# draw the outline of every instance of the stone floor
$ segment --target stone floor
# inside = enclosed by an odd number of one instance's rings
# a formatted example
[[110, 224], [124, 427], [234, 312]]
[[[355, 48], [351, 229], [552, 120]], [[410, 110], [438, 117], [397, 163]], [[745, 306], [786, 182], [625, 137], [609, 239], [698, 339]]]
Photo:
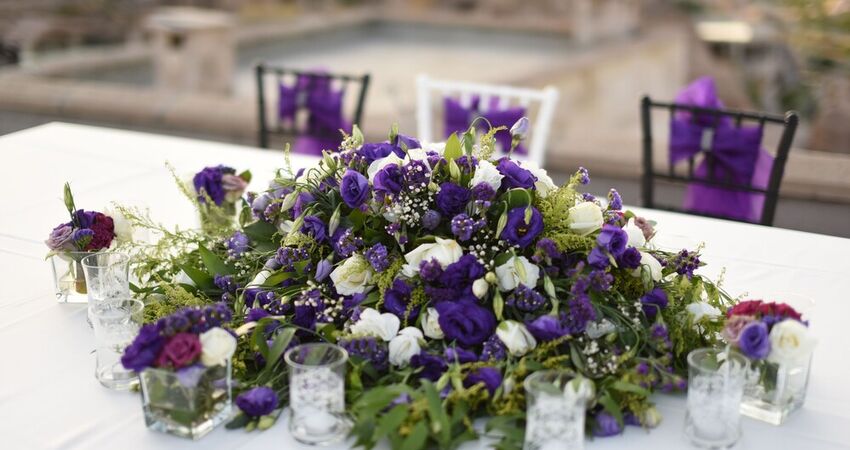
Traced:
[[[832, 235], [850, 238], [850, 205], [845, 204], [784, 198], [779, 201], [774, 226], [785, 228]], [[591, 173], [592, 181], [587, 190], [595, 195], [604, 196], [611, 187], [615, 187], [621, 194], [626, 204], [637, 205], [640, 201], [639, 196], [640, 192], [638, 179], [612, 178], [595, 176]], [[0, 135], [20, 130], [56, 120], [70, 121], [48, 116], [0, 111]], [[171, 134], [193, 138], [221, 141], [220, 137], [201, 134], [175, 133], [162, 130], [139, 129], [138, 127], [129, 127], [114, 123], [77, 121], [77, 123], [130, 129], [165, 134]], [[682, 194], [675, 189], [661, 188], [658, 193], [659, 201], [674, 202]], [[560, 173], [552, 173], [556, 184], [567, 180], [568, 174]], [[253, 145], [253, 142], [236, 142], [240, 144]]]

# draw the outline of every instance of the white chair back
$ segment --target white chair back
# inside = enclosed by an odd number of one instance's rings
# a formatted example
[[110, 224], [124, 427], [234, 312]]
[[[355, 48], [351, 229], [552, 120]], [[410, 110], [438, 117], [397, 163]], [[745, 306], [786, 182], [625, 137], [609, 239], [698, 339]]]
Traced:
[[457, 96], [462, 105], [469, 107], [473, 96], [479, 96], [481, 105], [489, 105], [493, 98], [498, 98], [497, 107], [501, 109], [517, 105], [528, 109], [534, 103], [540, 103], [536, 114], [531, 121], [533, 126], [526, 144], [528, 155], [514, 155], [515, 158], [529, 160], [542, 167], [545, 161], [545, 152], [556, 105], [559, 97], [558, 91], [550, 85], [541, 90], [500, 85], [493, 85], [458, 81], [436, 80], [422, 74], [417, 77], [417, 115], [418, 137], [424, 142], [432, 142], [442, 140], [435, 135], [433, 118], [434, 112], [433, 101], [435, 97], [442, 99], [447, 96]]

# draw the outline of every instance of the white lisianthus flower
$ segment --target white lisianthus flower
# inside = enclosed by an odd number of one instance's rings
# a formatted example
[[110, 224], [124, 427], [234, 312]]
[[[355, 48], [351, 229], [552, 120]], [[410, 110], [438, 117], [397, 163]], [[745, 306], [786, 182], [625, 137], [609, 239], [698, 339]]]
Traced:
[[248, 283], [247, 287], [262, 286], [271, 274], [271, 271], [265, 269], [258, 272], [255, 276], [253, 280]]
[[500, 188], [502, 180], [504, 177], [492, 163], [486, 160], [481, 160], [478, 164], [469, 186], [474, 187], [481, 183], [487, 183], [495, 192]]
[[423, 313], [422, 321], [421, 323], [425, 336], [426, 336], [432, 339], [444, 339], [444, 334], [439, 324], [439, 314], [435, 307], [428, 307]]
[[510, 291], [521, 285], [531, 288], [535, 287], [539, 279], [540, 270], [539, 267], [532, 263], [524, 256], [510, 258], [506, 263], [496, 267], [495, 272], [498, 282], [499, 288], [503, 291]]
[[421, 351], [420, 343], [423, 339], [423, 334], [418, 328], [412, 327], [406, 327], [400, 331], [398, 335], [393, 338], [389, 343], [388, 347], [389, 353], [389, 360], [392, 365], [401, 367], [407, 365], [412, 357]]
[[119, 243], [132, 242], [133, 240], [134, 230], [132, 225], [122, 213], [116, 209], [108, 205], [103, 211], [103, 214], [113, 219], [115, 239], [113, 242], [114, 244], [116, 240]]
[[636, 277], [640, 277], [643, 270], [648, 270], [651, 276], [651, 279], [656, 282], [660, 281], [662, 277], [662, 267], [660, 262], [653, 256], [646, 252], [640, 252], [641, 258], [640, 266], [632, 271], [632, 275]]
[[397, 334], [400, 326], [400, 319], [392, 313], [380, 313], [376, 310], [372, 308], [367, 308], [360, 313], [359, 320], [350, 327], [351, 334], [371, 336], [379, 338], [387, 342], [394, 338]]
[[472, 287], [473, 293], [477, 298], [481, 299], [486, 295], [489, 290], [489, 283], [483, 278], [479, 278], [473, 282], [473, 286]]
[[627, 224], [623, 229], [627, 233], [628, 237], [628, 241], [627, 245], [633, 247], [640, 248], [644, 247], [646, 243], [646, 239], [643, 232], [640, 228], [636, 226], [634, 222], [634, 218], [630, 218]]
[[219, 327], [215, 327], [205, 332], [200, 334], [199, 338], [201, 345], [201, 361], [205, 366], [210, 367], [218, 365], [225, 365], [228, 359], [230, 359], [236, 350], [237, 344], [236, 338], [229, 332]]
[[421, 147], [427, 152], [434, 152], [442, 156], [444, 154], [446, 142], [432, 142], [430, 143], [421, 143]]
[[686, 309], [693, 317], [693, 322], [698, 322], [705, 318], [713, 319], [720, 316], [721, 312], [719, 309], [705, 301], [692, 303], [687, 306]]
[[195, 285], [194, 281], [190, 278], [186, 272], [182, 270], [173, 278], [172, 282], [175, 283], [184, 284], [192, 286], [196, 286]]
[[535, 162], [529, 161], [521, 161], [520, 166], [533, 174], [537, 180], [535, 183], [535, 189], [540, 197], [544, 198], [550, 194], [548, 193], [558, 188], [557, 187], [552, 179], [548, 174], [546, 170], [538, 166]]
[[388, 156], [376, 160], [371, 163], [367, 170], [367, 175], [370, 182], [373, 182], [375, 177], [380, 170], [387, 166], [391, 164], [395, 164], [399, 165], [403, 163], [403, 159], [398, 157], [395, 153], [391, 152]]
[[405, 157], [403, 162], [405, 165], [411, 161], [427, 161], [428, 157], [426, 150], [419, 148], [414, 149], [408, 149]]
[[436, 243], [423, 244], [405, 255], [406, 263], [402, 269], [405, 276], [412, 277], [419, 273], [419, 267], [422, 261], [429, 261], [435, 258], [443, 269], [449, 265], [459, 260], [463, 254], [463, 250], [455, 240], [449, 239], [436, 238]]
[[771, 345], [771, 350], [767, 357], [768, 361], [780, 364], [804, 364], [814, 348], [816, 341], [811, 335], [808, 327], [796, 320], [790, 319], [786, 319], [774, 325], [770, 332], [769, 337]]
[[369, 262], [361, 254], [355, 254], [345, 260], [331, 272], [330, 277], [334, 283], [337, 292], [341, 295], [351, 295], [365, 292], [370, 286], [373, 274], [373, 270]]
[[518, 357], [522, 356], [535, 348], [537, 344], [536, 340], [523, 324], [519, 322], [511, 320], [507, 320], [500, 323], [496, 330], [496, 334], [508, 350], [511, 355]]
[[603, 215], [600, 206], [593, 202], [582, 202], [569, 209], [568, 224], [571, 230], [580, 235], [585, 236], [601, 228], [603, 224]]

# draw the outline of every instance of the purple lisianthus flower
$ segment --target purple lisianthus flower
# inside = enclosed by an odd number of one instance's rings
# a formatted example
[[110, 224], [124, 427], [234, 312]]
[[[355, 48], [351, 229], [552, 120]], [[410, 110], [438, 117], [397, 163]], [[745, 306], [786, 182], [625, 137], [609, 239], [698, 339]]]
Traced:
[[472, 285], [474, 281], [484, 276], [487, 270], [472, 254], [465, 254], [458, 261], [447, 266], [445, 270], [440, 271], [437, 279], [431, 278], [434, 273], [426, 273], [424, 276], [420, 268], [420, 277], [432, 283], [425, 286], [425, 290], [434, 302], [449, 301], [457, 301], [463, 299], [475, 300], [472, 290]]
[[463, 383], [467, 388], [483, 382], [492, 397], [497, 389], [501, 386], [502, 380], [501, 372], [496, 367], [480, 367], [469, 372]]
[[239, 231], [237, 231], [227, 239], [225, 243], [227, 248], [227, 252], [230, 257], [238, 258], [249, 249], [250, 241], [247, 235]]
[[488, 309], [480, 306], [473, 301], [467, 300], [460, 301], [444, 301], [437, 304], [436, 308], [439, 315], [438, 321], [447, 341], [453, 340], [465, 346], [472, 346], [480, 344], [494, 333], [496, 326], [496, 320], [494, 314]]
[[121, 358], [122, 365], [127, 369], [140, 372], [146, 368], [151, 367], [161, 351], [165, 341], [159, 332], [157, 325], [153, 324], [146, 324], [141, 327], [138, 334], [135, 338], [131, 345], [126, 348]]
[[49, 237], [45, 242], [50, 250], [59, 251], [69, 251], [74, 249], [72, 238], [74, 234], [74, 230], [72, 226], [66, 223], [67, 224], [61, 224], [53, 229]]
[[422, 221], [422, 226], [428, 230], [432, 230], [436, 229], [439, 225], [441, 218], [440, 213], [434, 210], [429, 209], [423, 216]]
[[[408, 308], [412, 289], [408, 283], [401, 279], [395, 279], [391, 287], [385, 291], [383, 307], [389, 312], [394, 314], [403, 320], [408, 313]], [[419, 307], [410, 308], [408, 320], [415, 320], [419, 313]]]
[[410, 366], [415, 369], [421, 369], [418, 376], [433, 381], [437, 381], [447, 369], [448, 367], [444, 359], [439, 356], [430, 354], [423, 350], [419, 353], [413, 356], [410, 360]]
[[316, 281], [323, 281], [331, 272], [333, 268], [332, 264], [328, 259], [323, 259], [317, 264], [316, 268], [315, 277], [314, 277]]
[[270, 316], [269, 312], [264, 309], [260, 308], [251, 308], [246, 315], [246, 322], [256, 322], [262, 319], [262, 318]]
[[74, 211], [74, 216], [80, 228], [92, 228], [92, 226], [95, 222], [96, 217], [98, 213], [94, 211], [87, 211], [81, 209]]
[[593, 435], [599, 437], [608, 437], [617, 435], [622, 433], [623, 427], [617, 420], [616, 418], [607, 412], [601, 411], [596, 414], [594, 418], [594, 422], [592, 426], [593, 430]]
[[739, 335], [738, 345], [743, 354], [749, 358], [758, 360], [766, 358], [771, 349], [768, 330], [768, 326], [764, 323], [760, 321], [754, 321], [743, 328]]
[[668, 298], [666, 292], [662, 289], [656, 287], [640, 299], [645, 314], [650, 320], [654, 319], [659, 311], [668, 305]]
[[534, 184], [537, 180], [531, 172], [521, 167], [513, 161], [507, 158], [501, 158], [496, 167], [497, 169], [504, 177], [501, 184], [501, 189], [506, 189], [519, 188], [530, 189], [534, 188]]
[[602, 247], [596, 246], [592, 250], [588, 256], [587, 262], [591, 266], [598, 269], [603, 269], [607, 268], [610, 263], [609, 258], [605, 251]]
[[313, 215], [305, 217], [300, 231], [305, 234], [313, 237], [317, 242], [322, 243], [328, 239], [325, 222]]
[[396, 164], [388, 164], [375, 175], [373, 182], [374, 190], [378, 192], [397, 194], [401, 191], [403, 179], [400, 166]]
[[500, 236], [501, 238], [514, 245], [524, 248], [531, 244], [536, 237], [543, 231], [543, 221], [542, 216], [536, 208], [531, 207], [531, 215], [530, 220], [527, 224], [525, 218], [527, 207], [517, 207], [512, 209], [508, 212], [506, 225]]
[[635, 269], [640, 267], [641, 257], [640, 251], [634, 247], [627, 247], [617, 258], [617, 263], [619, 268], [626, 269]]
[[400, 157], [405, 157], [404, 152], [397, 146], [388, 142], [383, 142], [379, 143], [364, 143], [357, 152], [369, 165], [376, 160], [389, 156], [390, 153], [394, 153]]
[[420, 276], [423, 280], [431, 282], [435, 281], [439, 279], [443, 273], [442, 267], [441, 267], [439, 262], [435, 259], [431, 259], [429, 260], [423, 260], [420, 264]]
[[358, 172], [348, 168], [342, 179], [340, 192], [344, 202], [351, 208], [358, 208], [367, 200], [369, 193], [369, 184], [368, 179]]
[[628, 235], [621, 227], [607, 224], [603, 225], [602, 230], [597, 237], [597, 244], [601, 247], [605, 248], [609, 253], [616, 257], [623, 253], [628, 242]]
[[478, 356], [472, 351], [457, 347], [447, 347], [444, 353], [446, 360], [450, 363], [454, 363], [456, 362], [462, 364], [470, 363], [478, 361]]
[[397, 134], [394, 139], [392, 143], [394, 145], [397, 147], [403, 147], [409, 150], [421, 148], [421, 144], [416, 138], [409, 136], [401, 134]]
[[297, 217], [301, 215], [306, 207], [313, 202], [314, 202], [315, 198], [311, 193], [307, 192], [300, 192], [297, 196], [292, 208], [292, 217]]
[[204, 203], [207, 195], [217, 205], [221, 205], [225, 198], [226, 192], [222, 183], [222, 178], [224, 174], [231, 174], [236, 173], [234, 169], [221, 165], [213, 167], [206, 167], [196, 174], [193, 178], [193, 183], [195, 190], [198, 194], [198, 198], [199, 202]]
[[470, 199], [471, 195], [470, 190], [451, 182], [445, 182], [440, 185], [440, 189], [435, 198], [437, 206], [441, 213], [447, 216], [452, 217], [462, 212], [465, 208]]
[[277, 395], [273, 389], [265, 386], [256, 387], [237, 396], [236, 400], [236, 404], [244, 414], [253, 417], [258, 417], [268, 415], [277, 408], [279, 400]]
[[88, 228], [84, 228], [82, 229], [78, 229], [73, 232], [71, 239], [74, 245], [78, 250], [82, 250], [86, 248], [92, 240], [94, 236], [94, 231]]
[[182, 368], [176, 371], [175, 374], [181, 386], [189, 388], [195, 388], [203, 375], [206, 371], [207, 368], [201, 364], [198, 363]]
[[564, 336], [571, 333], [569, 327], [557, 317], [550, 315], [543, 315], [525, 324], [530, 333], [537, 339], [544, 341], [550, 341]]

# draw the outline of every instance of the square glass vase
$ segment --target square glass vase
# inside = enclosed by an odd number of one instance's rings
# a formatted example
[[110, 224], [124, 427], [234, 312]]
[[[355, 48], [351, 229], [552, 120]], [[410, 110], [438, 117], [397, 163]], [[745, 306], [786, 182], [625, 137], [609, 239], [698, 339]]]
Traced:
[[231, 385], [231, 364], [228, 359], [227, 365], [221, 366], [192, 368], [179, 373], [172, 370], [153, 368], [146, 369], [139, 374], [142, 397], [142, 404], [147, 427], [154, 430], [194, 440], [199, 439], [230, 418], [232, 410]]
[[751, 368], [748, 374], [740, 410], [743, 415], [775, 425], [781, 425], [792, 413], [801, 408], [805, 400], [811, 362], [811, 354], [796, 362], [780, 364], [764, 360], [758, 361], [751, 361]]
[[63, 303], [88, 303], [88, 295], [84, 271], [81, 262], [84, 257], [96, 253], [94, 252], [61, 252], [50, 257], [50, 262], [53, 275], [55, 294], [58, 302]]

